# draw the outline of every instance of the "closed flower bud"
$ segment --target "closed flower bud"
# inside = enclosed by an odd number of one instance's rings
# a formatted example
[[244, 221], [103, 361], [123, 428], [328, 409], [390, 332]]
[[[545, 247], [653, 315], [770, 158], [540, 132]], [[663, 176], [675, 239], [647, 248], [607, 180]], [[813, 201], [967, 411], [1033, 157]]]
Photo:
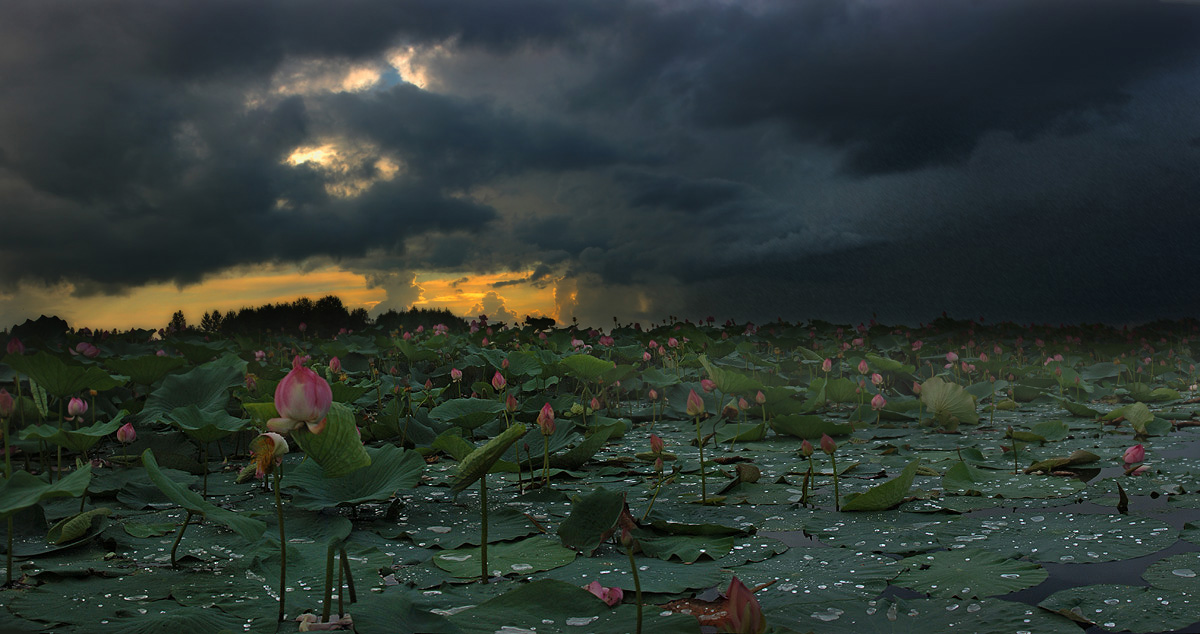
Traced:
[[275, 394], [274, 402], [280, 417], [269, 420], [267, 426], [273, 432], [286, 433], [302, 425], [307, 425], [309, 432], [316, 434], [324, 430], [328, 412], [332, 405], [332, 392], [329, 384], [312, 370], [303, 365], [308, 358], [297, 355], [293, 360], [293, 368], [278, 384]]
[[541, 409], [537, 418], [537, 423], [541, 431], [544, 436], [549, 436], [553, 434], [555, 430], [555, 416], [554, 411], [549, 403], [545, 403]]
[[82, 416], [88, 409], [88, 403], [82, 399], [73, 396], [69, 402], [67, 409], [67, 413], [72, 417]]
[[127, 444], [136, 440], [137, 435], [132, 423], [127, 422], [117, 430], [116, 435], [117, 440], [123, 444]]
[[696, 417], [704, 413], [705, 409], [704, 403], [700, 396], [693, 390], [689, 391], [686, 404], [686, 415]]
[[837, 445], [833, 439], [827, 434], [823, 434], [820, 442], [820, 446], [823, 452], [831, 455], [837, 450]]

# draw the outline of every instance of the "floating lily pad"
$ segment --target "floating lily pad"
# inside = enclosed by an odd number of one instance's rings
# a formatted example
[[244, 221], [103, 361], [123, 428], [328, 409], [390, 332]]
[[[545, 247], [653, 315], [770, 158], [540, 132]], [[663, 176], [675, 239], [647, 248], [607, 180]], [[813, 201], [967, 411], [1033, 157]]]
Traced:
[[954, 523], [937, 529], [939, 541], [948, 548], [972, 547], [1026, 556], [1038, 562], [1081, 563], [1112, 561], [1142, 556], [1158, 551], [1174, 543], [1177, 536], [1170, 526], [1161, 521], [1133, 516], [1115, 516], [1047, 512], [1035, 514], [1019, 514], [1002, 517], [979, 518], [965, 517]]
[[[554, 540], [547, 537], [538, 536], [513, 542], [505, 542], [491, 545], [488, 549], [488, 565], [494, 575], [525, 575], [560, 567], [572, 562], [576, 556], [575, 551], [562, 546]], [[433, 558], [434, 564], [456, 577], [463, 578], [479, 577], [480, 571], [480, 547], [475, 547], [439, 551]]]
[[908, 569], [894, 580], [893, 584], [939, 597], [969, 599], [975, 599], [1001, 595], [1037, 585], [1048, 577], [1048, 573], [1039, 564], [1018, 560], [995, 552], [977, 549], [959, 549], [916, 555], [900, 561]]
[[1200, 587], [1200, 578], [1200, 552], [1193, 551], [1169, 556], [1150, 565], [1141, 577], [1153, 586], [1160, 588], [1195, 594]]
[[913, 632], [971, 632], [975, 634], [1012, 634], [1016, 632], [1027, 632], [1041, 634], [1079, 634], [1081, 628], [1070, 620], [1026, 604], [995, 599], [973, 600], [961, 600], [938, 598], [916, 599], [886, 598], [864, 602], [843, 602], [835, 606], [797, 611], [796, 617], [799, 629], [809, 628], [822, 634], [909, 634]]
[[1039, 607], [1088, 623], [1093, 623], [1108, 631], [1128, 631], [1143, 632], [1175, 630], [1200, 621], [1200, 595], [1151, 587], [1109, 584], [1069, 588], [1056, 592], [1039, 603]]
[[412, 489], [420, 479], [425, 463], [417, 453], [389, 445], [365, 450], [370, 460], [369, 466], [355, 470], [341, 477], [329, 477], [322, 473], [322, 468], [312, 461], [303, 462], [282, 479], [283, 486], [292, 494], [291, 504], [302, 508], [312, 510], [341, 506], [351, 506], [368, 502], [385, 502], [401, 490]]

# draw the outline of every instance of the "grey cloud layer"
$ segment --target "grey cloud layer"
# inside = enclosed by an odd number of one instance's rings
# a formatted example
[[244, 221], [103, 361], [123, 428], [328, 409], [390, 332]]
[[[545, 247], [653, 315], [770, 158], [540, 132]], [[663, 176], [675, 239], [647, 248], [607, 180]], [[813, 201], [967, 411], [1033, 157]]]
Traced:
[[[111, 292], [152, 281], [190, 282], [238, 264], [330, 257], [376, 273], [427, 268], [478, 272], [539, 267], [531, 277], [496, 284], [547, 284], [564, 275], [616, 311], [623, 286], [663, 298], [656, 311], [797, 318], [889, 308], [897, 319], [925, 318], [945, 308], [1026, 318], [1126, 319], [1197, 311], [1197, 283], [1169, 274], [1196, 265], [1183, 237], [1200, 235], [1193, 212], [1200, 199], [1200, 126], [1192, 115], [1200, 89], [1200, 6], [1183, 3], [1043, 0], [957, 1], [649, 2], [295, 0], [258, 2], [198, 0], [180, 2], [13, 0], [0, 10], [0, 276], [0, 288], [22, 281], [73, 281], [80, 293]], [[421, 90], [388, 74], [385, 84], [364, 92], [276, 94], [269, 90], [278, 71], [297, 59], [382, 64], [385, 52], [399, 45], [443, 48], [429, 63], [437, 90]], [[356, 198], [332, 197], [320, 169], [282, 163], [294, 148], [343, 138], [403, 164], [391, 181], [368, 159], [348, 176], [374, 183]], [[1159, 295], [1157, 303], [1099, 301], [1095, 290], [1125, 284]], [[487, 73], [506, 73], [512, 80], [477, 83]], [[409, 288], [403, 279], [387, 284], [398, 296]]]

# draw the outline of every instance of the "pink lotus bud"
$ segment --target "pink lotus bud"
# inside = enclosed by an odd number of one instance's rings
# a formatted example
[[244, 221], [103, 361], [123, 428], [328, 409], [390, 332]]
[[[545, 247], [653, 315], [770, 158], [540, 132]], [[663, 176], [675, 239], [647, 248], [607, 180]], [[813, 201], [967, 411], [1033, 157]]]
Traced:
[[958, 361], [959, 357], [957, 353], [951, 351], [946, 354], [945, 358], [946, 358], [947, 362], [952, 363]]
[[662, 438], [652, 433], [650, 436], [650, 441], [651, 451], [656, 454], [664, 452], [665, 444]]
[[67, 413], [72, 417], [82, 416], [88, 409], [88, 403], [82, 399], [74, 397], [68, 402]]
[[165, 350], [160, 349], [156, 351], [156, 356], [160, 357], [164, 357], [168, 356], [168, 355]]
[[407, 331], [403, 333], [402, 338], [403, 340], [407, 341], [412, 339], [412, 333]]
[[653, 349], [657, 348], [659, 344], [655, 341], [656, 340], [651, 339], [648, 344], [648, 348]]
[[862, 359], [858, 364], [857, 368], [860, 373], [866, 375], [869, 371], [869, 366], [866, 360]]
[[505, 406], [505, 410], [510, 413], [516, 412], [518, 408], [518, 403], [513, 395], [510, 393], [506, 395]]
[[503, 375], [498, 371], [496, 371], [491, 381], [491, 384], [496, 391], [498, 392], [502, 390], [506, 387], [507, 383]]
[[417, 333], [421, 333], [424, 332], [424, 327], [423, 325], [419, 325], [416, 330]]
[[462, 380], [462, 371], [456, 368], [452, 368], [450, 372], [450, 376], [453, 382], [457, 382]]
[[300, 322], [298, 326], [298, 330], [301, 332], [305, 332], [307, 329], [307, 324], [304, 322]]
[[621, 603], [623, 599], [623, 591], [619, 588], [615, 587], [607, 588], [602, 586], [599, 581], [594, 581], [583, 588], [602, 600], [611, 607], [613, 607]]
[[702, 379], [700, 383], [703, 391], [707, 393], [711, 393], [715, 388], [715, 382], [709, 379]]
[[832, 367], [832, 360], [829, 358], [825, 358], [822, 363], [821, 366], [822, 371], [827, 373], [831, 371]]
[[661, 474], [664, 469], [664, 460], [660, 457], [655, 460], [655, 469], [657, 473]]
[[735, 575], [726, 592], [728, 603], [727, 615], [723, 631], [730, 632], [734, 634], [761, 634], [767, 630], [767, 624], [760, 605], [752, 593]]
[[550, 404], [547, 402], [540, 411], [537, 418], [537, 423], [543, 435], [548, 436], [552, 435], [555, 431], [555, 416], [554, 411]]
[[993, 349], [993, 353], [996, 355], [1002, 355], [1002, 349], [1000, 345], [996, 344]]
[[260, 480], [267, 474], [273, 471], [275, 467], [282, 462], [282, 456], [289, 452], [289, 447], [285, 438], [278, 433], [268, 432], [259, 435], [252, 440], [249, 447], [250, 453], [255, 458], [256, 476]]
[[652, 358], [652, 354], [648, 351], [645, 351], [643, 354], [643, 361], [649, 362]]
[[814, 447], [808, 439], [803, 439], [801, 446], [801, 454], [805, 457], [809, 457], [813, 455], [814, 451]]
[[8, 393], [6, 389], [0, 389], [0, 418], [9, 418], [15, 409], [15, 402], [12, 396]]
[[876, 393], [872, 398], [870, 403], [872, 410], [878, 411], [883, 409], [887, 403], [886, 399], [884, 398], [882, 394]]
[[1145, 453], [1143, 445], [1138, 444], [1128, 448], [1124, 453], [1124, 462], [1128, 465], [1144, 461]]
[[426, 382], [425, 382], [424, 387], [426, 390], [430, 390], [434, 387], [433, 386], [431, 379], [427, 378]]
[[689, 391], [686, 404], [686, 414], [689, 416], [697, 417], [705, 412], [705, 406], [703, 400], [693, 389]]
[[258, 350], [254, 352], [255, 361], [262, 362], [266, 359], [266, 352], [262, 350]]
[[16, 337], [11, 337], [8, 342], [6, 349], [8, 354], [22, 355], [25, 351], [25, 345]]
[[756, 403], [761, 405], [766, 403], [766, 396], [760, 389], [756, 394], [755, 399]]
[[330, 359], [329, 364], [329, 368], [332, 373], [340, 373], [342, 369], [341, 363], [338, 357], [335, 356]]
[[739, 397], [738, 402], [738, 409], [744, 410], [748, 408], [749, 404], [744, 397]]
[[88, 358], [96, 358], [100, 353], [100, 349], [88, 342], [81, 342], [76, 346], [75, 351], [80, 354]]
[[509, 367], [509, 360], [506, 358], [502, 360], [501, 367], [503, 369], [508, 369]]
[[137, 435], [132, 423], [127, 422], [118, 429], [116, 433], [116, 437], [119, 442], [123, 444], [127, 444], [136, 440]]
[[652, 401], [653, 401], [657, 400], [659, 395], [655, 389], [651, 388], [648, 392], [648, 398]]
[[823, 434], [820, 440], [820, 446], [823, 452], [831, 455], [836, 451], [837, 445], [833, 439], [827, 434]]
[[481, 342], [481, 345], [485, 347], [489, 345], [489, 339], [486, 337], [484, 337]]
[[679, 341], [674, 337], [670, 337], [672, 338], [669, 338], [667, 343], [668, 347], [673, 348], [678, 347], [679, 343]]
[[883, 383], [883, 377], [878, 373], [873, 373], [871, 376], [871, 381], [873, 385], [878, 386]]
[[312, 370], [303, 365], [309, 358], [296, 355], [293, 360], [293, 368], [278, 384], [274, 398], [274, 402], [280, 417], [271, 419], [266, 425], [272, 432], [287, 433], [303, 424], [307, 426], [310, 433], [317, 434], [324, 430], [328, 412], [332, 404], [332, 392], [329, 384]]
[[981, 352], [979, 356], [979, 360], [986, 363], [988, 360], [988, 356], [985, 352]]
[[601, 404], [595, 396], [589, 401], [589, 407], [592, 411], [596, 411], [601, 408]]
[[914, 381], [913, 383], [912, 390], [914, 394], [919, 396], [922, 388], [920, 383]]
[[923, 346], [923, 342], [919, 340], [916, 341], [912, 343], [912, 350], [915, 352], [919, 351]]

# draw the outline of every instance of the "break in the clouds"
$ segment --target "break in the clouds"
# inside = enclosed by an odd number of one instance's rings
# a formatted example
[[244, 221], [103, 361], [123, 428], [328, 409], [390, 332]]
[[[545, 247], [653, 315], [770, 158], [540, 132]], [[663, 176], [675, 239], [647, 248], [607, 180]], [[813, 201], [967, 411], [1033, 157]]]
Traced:
[[185, 286], [241, 266], [338, 262], [389, 293], [379, 308], [405, 308], [421, 297], [414, 271], [466, 276], [503, 274], [477, 308], [509, 317], [502, 292], [521, 284], [555, 289], [549, 315], [591, 323], [715, 315], [744, 319], [803, 318], [925, 320], [942, 312], [1003, 319], [1124, 321], [1195, 314], [1200, 158], [1200, 4], [1179, 2], [1024, 0], [561, 1], [556, 0], [296, 1], [13, 0], [0, 6], [0, 290], [7, 316], [44, 309], [47, 288], [69, 288], [77, 296], [120, 293], [164, 280]]

